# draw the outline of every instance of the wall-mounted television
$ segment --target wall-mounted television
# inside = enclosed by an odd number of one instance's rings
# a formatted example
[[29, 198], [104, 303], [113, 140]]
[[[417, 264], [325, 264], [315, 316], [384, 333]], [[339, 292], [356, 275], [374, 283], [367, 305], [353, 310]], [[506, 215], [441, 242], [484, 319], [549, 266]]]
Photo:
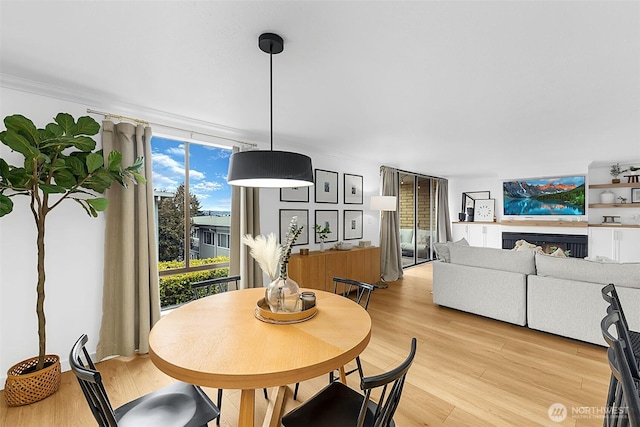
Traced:
[[585, 175], [576, 175], [574, 176], [549, 177], [503, 181], [503, 201], [504, 215], [523, 216], [578, 216], [585, 215]]

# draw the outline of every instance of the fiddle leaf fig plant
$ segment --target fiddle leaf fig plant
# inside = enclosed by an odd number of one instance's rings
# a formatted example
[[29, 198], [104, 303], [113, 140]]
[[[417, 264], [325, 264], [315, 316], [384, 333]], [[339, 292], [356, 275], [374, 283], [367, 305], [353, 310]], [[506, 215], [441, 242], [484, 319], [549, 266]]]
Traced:
[[36, 370], [43, 369], [46, 352], [46, 338], [44, 305], [45, 291], [45, 225], [48, 214], [66, 200], [72, 200], [80, 205], [88, 215], [95, 217], [108, 206], [108, 200], [101, 196], [115, 181], [126, 188], [128, 182], [135, 184], [147, 182], [141, 173], [143, 158], [137, 158], [132, 165], [122, 166], [122, 155], [116, 151], [111, 151], [105, 159], [102, 150], [96, 150], [96, 143], [92, 136], [98, 134], [100, 126], [93, 118], [87, 116], [79, 117], [77, 121], [69, 114], [60, 113], [42, 129], [38, 129], [31, 120], [21, 115], [11, 115], [4, 119], [6, 130], [0, 132], [0, 141], [13, 151], [22, 155], [22, 164], [12, 165], [0, 156], [0, 217], [10, 214], [14, 206], [13, 198], [17, 196], [27, 196], [37, 231], [37, 295], [36, 310], [38, 322], [39, 352]]

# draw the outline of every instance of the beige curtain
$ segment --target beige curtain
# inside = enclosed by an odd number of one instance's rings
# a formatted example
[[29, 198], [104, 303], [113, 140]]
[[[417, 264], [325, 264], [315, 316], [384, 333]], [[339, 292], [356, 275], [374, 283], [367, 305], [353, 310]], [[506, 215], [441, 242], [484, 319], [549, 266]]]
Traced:
[[436, 223], [437, 231], [437, 242], [444, 242], [451, 241], [452, 239], [451, 223], [450, 218], [448, 202], [448, 179], [438, 178], [437, 181], [437, 225]]
[[[383, 213], [381, 223], [381, 273], [383, 281], [394, 281], [403, 277], [402, 261], [400, 241], [399, 211], [388, 211]], [[398, 172], [395, 168], [381, 167], [382, 179], [382, 196], [399, 196]]]
[[127, 189], [115, 184], [105, 193], [110, 203], [105, 213], [106, 217], [103, 297], [103, 313], [97, 352], [97, 360], [114, 355], [130, 355], [135, 352], [148, 353], [148, 336], [151, 328], [160, 318], [159, 284], [157, 264], [156, 232], [155, 228], [150, 140], [152, 135], [151, 128], [127, 123], [114, 124], [110, 121], [103, 121], [102, 140], [105, 159], [113, 149], [122, 153], [122, 165], [129, 166], [138, 157], [144, 157], [144, 174], [147, 180], [147, 185], [129, 185]]
[[[249, 234], [253, 236], [260, 234], [259, 188], [255, 188], [232, 186], [231, 223], [230, 262], [229, 275], [241, 275], [241, 280], [238, 286], [242, 289], [263, 286], [263, 276], [262, 271], [258, 265], [249, 254], [249, 248], [241, 243], [240, 239], [242, 235]], [[233, 147], [234, 153], [239, 151], [238, 147]]]

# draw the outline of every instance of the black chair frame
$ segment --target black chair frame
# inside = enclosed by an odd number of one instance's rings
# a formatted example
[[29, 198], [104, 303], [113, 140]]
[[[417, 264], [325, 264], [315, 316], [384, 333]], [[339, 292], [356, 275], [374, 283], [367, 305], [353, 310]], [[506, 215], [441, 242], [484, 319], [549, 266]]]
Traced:
[[[134, 424], [139, 424], [141, 415], [152, 414], [154, 409], [166, 410], [167, 401], [175, 402], [173, 395], [181, 395], [189, 405], [185, 415], [191, 419], [185, 423], [184, 427], [204, 427], [211, 421], [219, 416], [219, 410], [202, 390], [196, 386], [180, 382], [175, 382], [168, 386], [140, 397], [119, 407], [114, 410], [102, 382], [102, 376], [95, 366], [85, 346], [88, 341], [87, 335], [83, 334], [76, 342], [69, 353], [69, 362], [92, 412], [100, 427], [117, 427], [124, 418], [135, 413]], [[158, 427], [167, 425], [155, 420], [154, 425]], [[174, 410], [179, 407], [179, 402], [173, 406]], [[195, 404], [195, 409], [191, 406]]]
[[630, 366], [624, 350], [625, 344], [622, 340], [618, 339], [612, 341], [610, 348], [607, 351], [607, 356], [612, 374], [612, 381], [609, 392], [611, 394], [613, 388], [613, 396], [608, 396], [607, 408], [603, 425], [606, 427], [621, 426], [640, 426], [640, 409], [639, 384], [637, 380], [633, 378]]
[[[339, 425], [361, 427], [365, 425], [377, 427], [390, 427], [395, 426], [393, 417], [400, 401], [407, 373], [415, 357], [417, 346], [417, 339], [412, 337], [410, 354], [400, 365], [388, 372], [373, 376], [361, 378], [360, 387], [364, 395], [359, 393], [340, 382], [332, 382], [309, 400], [287, 414], [282, 419], [282, 424], [286, 427], [331, 427]], [[371, 400], [372, 389], [382, 388], [380, 397], [377, 404]]]
[[615, 310], [619, 312], [620, 319], [627, 332], [627, 336], [631, 349], [638, 361], [640, 358], [640, 332], [630, 330], [617, 292], [614, 284], [611, 283], [602, 288], [601, 293], [604, 300], [609, 304], [608, 313]]

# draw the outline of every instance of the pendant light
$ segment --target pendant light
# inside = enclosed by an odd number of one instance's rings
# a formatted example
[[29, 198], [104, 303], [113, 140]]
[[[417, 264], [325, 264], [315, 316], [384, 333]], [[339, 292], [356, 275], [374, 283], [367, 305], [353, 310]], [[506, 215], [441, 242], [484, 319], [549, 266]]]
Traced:
[[270, 151], [262, 150], [247, 151], [234, 153], [230, 158], [227, 182], [233, 186], [279, 188], [313, 186], [313, 170], [310, 157], [297, 153], [273, 150], [273, 89], [272, 56], [282, 52], [284, 48], [283, 40], [278, 34], [266, 33], [259, 36], [259, 48], [270, 55], [270, 115], [271, 147]]

